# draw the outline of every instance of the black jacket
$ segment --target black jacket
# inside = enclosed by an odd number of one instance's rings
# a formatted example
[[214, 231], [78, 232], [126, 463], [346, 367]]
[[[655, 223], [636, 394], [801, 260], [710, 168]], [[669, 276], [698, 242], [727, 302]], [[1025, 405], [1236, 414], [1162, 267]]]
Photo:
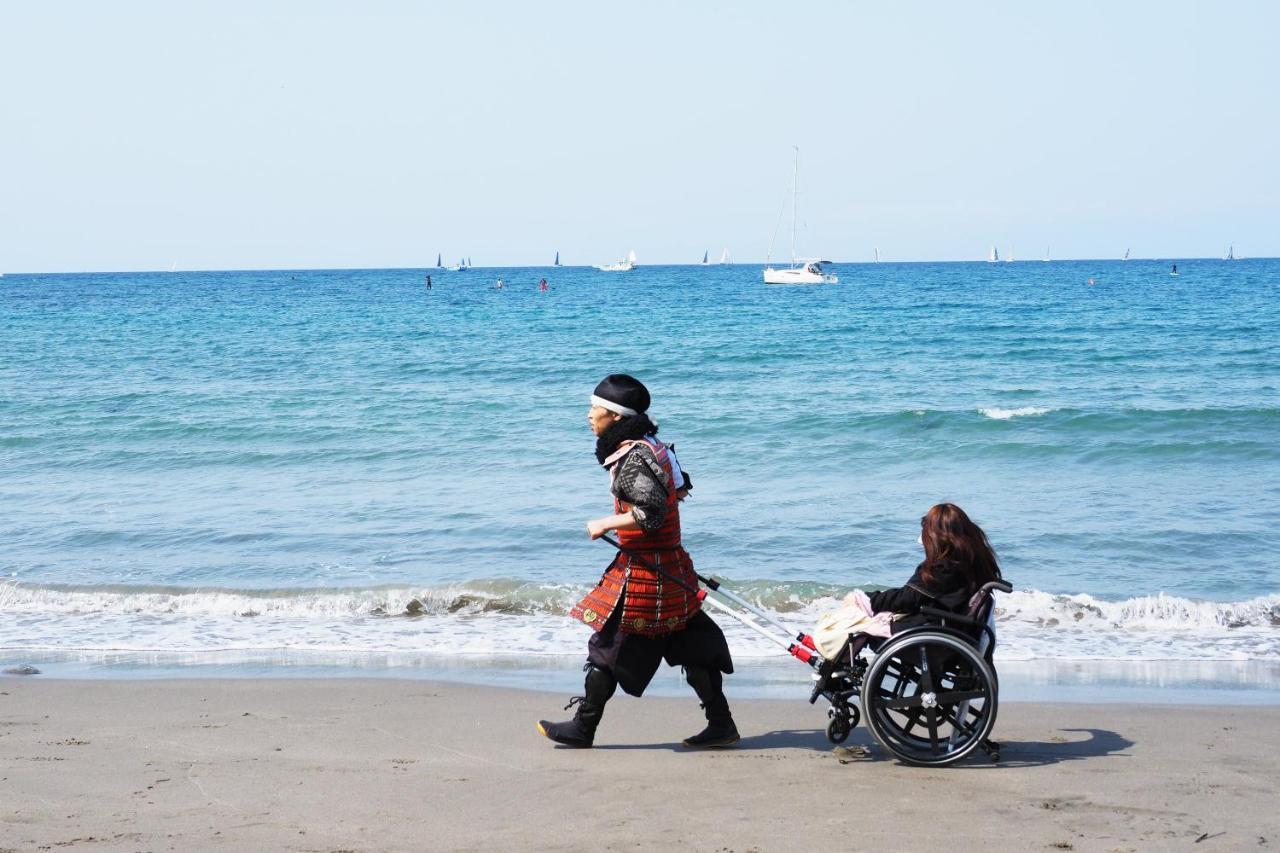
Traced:
[[888, 612], [907, 615], [894, 621], [891, 628], [893, 633], [932, 622], [938, 621], [919, 613], [921, 607], [928, 606], [961, 614], [967, 613], [969, 600], [975, 590], [971, 585], [965, 567], [952, 561], [945, 561], [934, 569], [932, 583], [926, 583], [922, 576], [923, 562], [919, 565], [905, 586], [870, 593], [869, 598], [874, 612]]

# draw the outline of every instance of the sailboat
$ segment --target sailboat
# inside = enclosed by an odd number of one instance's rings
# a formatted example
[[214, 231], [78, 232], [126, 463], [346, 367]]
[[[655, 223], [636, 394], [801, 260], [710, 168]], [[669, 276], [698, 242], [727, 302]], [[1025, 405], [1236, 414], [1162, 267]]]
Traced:
[[459, 260], [458, 264], [451, 266], [446, 269], [449, 271], [466, 271], [470, 266], [467, 259], [464, 258]]
[[880, 251], [877, 246], [874, 249], [874, 262], [879, 263], [881, 259], [880, 255]]
[[1008, 257], [1005, 258], [1005, 262], [1012, 262], [1015, 260], [1014, 255], [1014, 250], [1011, 246]]
[[555, 259], [553, 263], [553, 266], [557, 267], [561, 266], [559, 253], [558, 250], [555, 254]]
[[1236, 259], [1234, 255], [1234, 249], [1233, 245], [1229, 245], [1228, 249], [1226, 253], [1222, 259], [1230, 261]]
[[1050, 261], [1050, 254], [1049, 247], [1046, 247], [1045, 257], [1042, 259], [1045, 263]]
[[632, 248], [626, 258], [622, 259], [611, 264], [597, 265], [596, 269], [602, 271], [615, 272], [630, 271], [634, 269], [637, 264], [636, 252]]
[[708, 256], [708, 251], [704, 250], [704, 256], [701, 262], [703, 266], [709, 265]]
[[730, 261], [727, 247], [725, 247], [722, 252], [722, 254], [719, 263], [721, 265], [731, 265], [732, 262]]
[[[766, 284], [838, 284], [837, 275], [824, 273], [824, 265], [831, 262], [815, 258], [797, 258], [795, 252], [795, 241], [797, 214], [799, 152], [798, 146], [793, 146], [795, 151], [795, 163], [793, 175], [792, 206], [793, 210], [791, 238], [791, 266], [785, 269], [774, 269], [770, 262], [773, 246], [772, 240], [763, 275], [763, 279]], [[776, 239], [776, 227], [773, 239]]]
[[442, 255], [438, 252], [436, 264], [436, 268], [442, 268]]
[[1128, 261], [1130, 257], [1130, 249], [1127, 247], [1123, 256], [1122, 261]]
[[987, 260], [988, 263], [996, 263], [1000, 260], [997, 248], [993, 245], [990, 250]]

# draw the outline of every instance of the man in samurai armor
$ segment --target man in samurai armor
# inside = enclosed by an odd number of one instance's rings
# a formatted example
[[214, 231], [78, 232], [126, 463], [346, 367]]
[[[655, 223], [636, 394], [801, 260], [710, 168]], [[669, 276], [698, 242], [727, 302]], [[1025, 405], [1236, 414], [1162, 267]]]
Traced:
[[706, 729], [682, 741], [689, 748], [727, 747], [738, 741], [739, 735], [722, 688], [722, 676], [733, 672], [732, 659], [722, 631], [702, 609], [692, 560], [681, 544], [679, 505], [691, 487], [690, 477], [681, 469], [673, 448], [656, 439], [658, 427], [647, 415], [651, 396], [643, 384], [627, 374], [607, 376], [592, 393], [588, 420], [597, 439], [596, 458], [610, 474], [615, 514], [587, 522], [592, 540], [615, 530], [622, 546], [595, 587], [572, 609], [570, 615], [590, 627], [584, 696], [572, 699], [566, 710], [577, 705], [573, 719], [563, 722], [539, 721], [538, 730], [552, 741], [572, 747], [591, 747], [605, 707], [619, 685], [628, 694], [640, 697], [662, 662], [684, 668], [686, 680], [701, 701], [707, 720]]

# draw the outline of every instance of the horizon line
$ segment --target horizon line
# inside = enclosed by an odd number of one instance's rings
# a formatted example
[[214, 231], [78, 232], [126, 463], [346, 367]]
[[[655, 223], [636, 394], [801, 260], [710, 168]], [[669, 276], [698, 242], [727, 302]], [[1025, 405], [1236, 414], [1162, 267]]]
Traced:
[[[215, 273], [222, 272], [350, 272], [403, 270], [429, 273], [434, 270], [442, 272], [464, 272], [436, 266], [337, 266], [333, 267], [260, 267], [119, 269], [40, 271], [0, 271], [0, 279], [10, 276], [133, 274]], [[1164, 257], [1096, 258], [1038, 258], [991, 261], [983, 259], [825, 261], [834, 266], [874, 266], [900, 264], [990, 264], [996, 266], [1007, 264], [1066, 263], [1113, 263], [1210, 261], [1227, 263], [1262, 260], [1276, 260], [1271, 256], [1253, 256], [1228, 259], [1215, 256]], [[530, 269], [597, 269], [595, 264], [562, 264], [558, 266], [546, 264], [471, 265], [464, 271], [483, 270]], [[718, 262], [704, 264], [696, 261], [689, 263], [636, 263], [637, 268], [677, 267], [712, 268], [744, 266], [768, 266], [772, 261], [747, 261], [722, 264]]]

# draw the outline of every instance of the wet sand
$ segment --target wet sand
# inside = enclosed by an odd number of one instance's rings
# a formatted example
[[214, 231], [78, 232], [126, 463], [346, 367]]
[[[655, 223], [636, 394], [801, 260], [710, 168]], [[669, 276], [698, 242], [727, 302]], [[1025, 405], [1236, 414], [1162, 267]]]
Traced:
[[[841, 760], [824, 738], [825, 710], [802, 699], [734, 701], [743, 741], [731, 751], [689, 752], [678, 743], [703, 725], [695, 699], [617, 697], [610, 705], [594, 751], [559, 749], [534, 731], [537, 718], [564, 719], [565, 695], [417, 681], [322, 680], [61, 681], [0, 677], [0, 851], [75, 850], [108, 851], [693, 850], [697, 851], [928, 850], [1226, 851], [1280, 849], [1280, 708], [1005, 703], [993, 734], [1003, 745], [1003, 761], [994, 766], [980, 753], [949, 769], [902, 766], [872, 746], [870, 757]], [[861, 727], [846, 746], [872, 743]]]

